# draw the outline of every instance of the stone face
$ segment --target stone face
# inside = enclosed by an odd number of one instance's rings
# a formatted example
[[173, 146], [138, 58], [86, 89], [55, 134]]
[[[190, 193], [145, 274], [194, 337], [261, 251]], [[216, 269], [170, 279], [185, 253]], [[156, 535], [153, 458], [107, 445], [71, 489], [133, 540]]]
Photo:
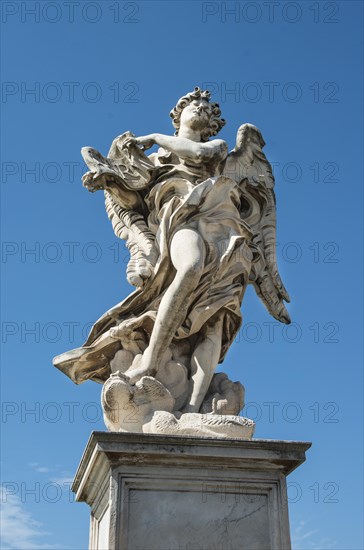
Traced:
[[310, 443], [262, 440], [246, 441], [235, 439], [218, 440], [210, 438], [94, 432], [91, 437], [82, 459], [72, 488], [78, 501], [86, 501], [91, 508], [90, 550], [97, 550], [189, 550], [290, 549], [290, 542], [286, 486], [286, 476], [305, 460], [305, 451], [310, 447]]
[[[224, 124], [218, 104], [210, 102], [210, 93], [197, 88], [178, 101], [171, 113], [176, 136], [156, 134], [138, 137], [128, 131], [114, 139], [107, 158], [91, 147], [83, 147], [82, 154], [90, 170], [83, 178], [83, 184], [90, 191], [104, 190], [106, 210], [116, 236], [125, 240], [131, 255], [126, 272], [127, 280], [137, 288], [131, 295], [108, 311], [96, 322], [85, 345], [54, 358], [54, 365], [77, 383], [90, 379], [104, 384], [102, 401], [106, 426], [111, 430], [132, 432], [191, 433], [209, 436], [251, 438], [255, 425], [237, 416], [244, 405], [244, 388], [239, 382], [231, 382], [224, 373], [214, 374], [217, 365], [222, 362], [241, 325], [241, 306], [248, 283], [252, 284], [271, 315], [283, 323], [291, 322], [284, 303], [289, 297], [280, 278], [276, 261], [276, 212], [272, 169], [263, 151], [265, 143], [259, 130], [251, 124], [244, 124], [239, 128], [234, 149], [229, 154], [227, 142], [214, 138]], [[159, 145], [159, 151], [146, 157], [144, 152], [154, 145]]]

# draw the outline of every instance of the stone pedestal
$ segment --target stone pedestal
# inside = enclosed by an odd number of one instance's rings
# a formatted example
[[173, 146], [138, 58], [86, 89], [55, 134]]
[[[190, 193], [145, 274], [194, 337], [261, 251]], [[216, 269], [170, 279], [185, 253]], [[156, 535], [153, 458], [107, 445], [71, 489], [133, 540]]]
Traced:
[[305, 460], [305, 453], [311, 443], [289, 441], [220, 439], [179, 436], [106, 432], [95, 432], [91, 435], [72, 486], [77, 501], [87, 502], [91, 508], [90, 549], [95, 550], [275, 550], [291, 549], [287, 503], [286, 476]]

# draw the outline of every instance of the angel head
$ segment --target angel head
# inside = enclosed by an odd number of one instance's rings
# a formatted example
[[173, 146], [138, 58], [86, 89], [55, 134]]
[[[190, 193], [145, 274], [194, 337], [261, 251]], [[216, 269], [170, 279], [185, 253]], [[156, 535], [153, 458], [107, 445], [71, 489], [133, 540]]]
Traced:
[[178, 136], [181, 126], [185, 125], [192, 129], [200, 132], [201, 137], [201, 141], [206, 142], [211, 137], [216, 135], [226, 123], [224, 119], [220, 118], [221, 112], [218, 103], [210, 103], [211, 94], [208, 90], [202, 91], [199, 87], [195, 87], [194, 91], [187, 94], [180, 99], [170, 113], [175, 129], [175, 135]]

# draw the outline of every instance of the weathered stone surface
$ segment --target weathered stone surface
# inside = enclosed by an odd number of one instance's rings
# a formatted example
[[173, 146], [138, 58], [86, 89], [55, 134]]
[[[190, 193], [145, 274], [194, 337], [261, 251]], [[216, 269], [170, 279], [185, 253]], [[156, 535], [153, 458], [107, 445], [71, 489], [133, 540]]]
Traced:
[[75, 478], [72, 489], [76, 494], [76, 500], [87, 502], [91, 508], [90, 550], [268, 550], [289, 550], [290, 544], [286, 486], [286, 476], [305, 460], [305, 453], [311, 443], [267, 440], [243, 441], [239, 440], [142, 434], [94, 432], [89, 441]]
[[[192, 435], [196, 434], [219, 437], [239, 437], [243, 439], [251, 439], [256, 425], [253, 421], [237, 415], [243, 405], [239, 399], [242, 394], [240, 384], [230, 382], [222, 372], [215, 376], [224, 382], [229, 382], [228, 389], [236, 396], [237, 404], [234, 411], [234, 402], [233, 397], [230, 403], [223, 399], [221, 394], [213, 393], [216, 388], [215, 384], [211, 393], [212, 397], [206, 401], [207, 414], [191, 413], [179, 414], [175, 412], [176, 407], [172, 387], [170, 392], [158, 379], [147, 376], [141, 378], [135, 385], [131, 385], [127, 377], [119, 372], [112, 374], [103, 386], [102, 397], [105, 424], [110, 431], [157, 433], [183, 435]], [[229, 409], [225, 408], [228, 403]]]

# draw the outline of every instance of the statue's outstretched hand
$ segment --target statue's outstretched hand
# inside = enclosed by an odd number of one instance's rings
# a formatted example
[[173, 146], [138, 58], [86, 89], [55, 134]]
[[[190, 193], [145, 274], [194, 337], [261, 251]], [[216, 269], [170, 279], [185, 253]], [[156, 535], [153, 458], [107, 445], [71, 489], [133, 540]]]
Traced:
[[136, 145], [142, 149], [143, 151], [151, 148], [156, 142], [155, 138], [155, 134], [151, 134], [149, 135], [138, 137], [131, 137], [126, 139], [124, 143], [124, 147], [127, 147], [131, 145]]
[[120, 141], [121, 139], [120, 146], [123, 148], [127, 148], [134, 145], [138, 146], [142, 150], [144, 151], [150, 148], [157, 143], [157, 134], [149, 134], [149, 135], [137, 137], [130, 135], [125, 138], [125, 135], [120, 136]]

